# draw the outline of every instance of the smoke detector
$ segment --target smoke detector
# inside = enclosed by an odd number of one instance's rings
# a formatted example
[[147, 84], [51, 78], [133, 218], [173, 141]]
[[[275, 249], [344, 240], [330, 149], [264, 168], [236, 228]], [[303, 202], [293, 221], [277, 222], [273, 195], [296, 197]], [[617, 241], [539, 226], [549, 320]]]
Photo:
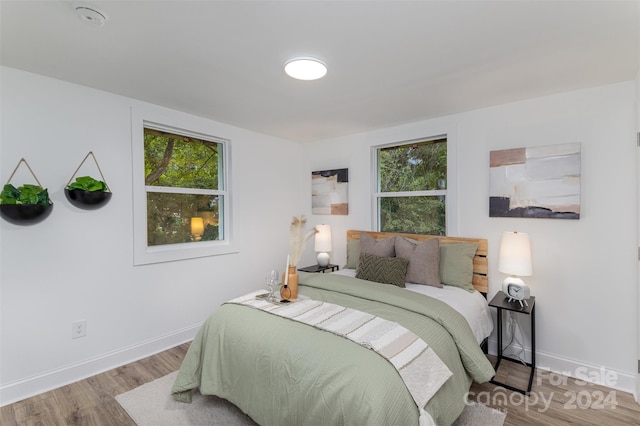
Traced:
[[74, 6], [74, 10], [79, 19], [88, 24], [98, 27], [103, 26], [107, 19], [106, 15], [93, 6], [80, 4]]

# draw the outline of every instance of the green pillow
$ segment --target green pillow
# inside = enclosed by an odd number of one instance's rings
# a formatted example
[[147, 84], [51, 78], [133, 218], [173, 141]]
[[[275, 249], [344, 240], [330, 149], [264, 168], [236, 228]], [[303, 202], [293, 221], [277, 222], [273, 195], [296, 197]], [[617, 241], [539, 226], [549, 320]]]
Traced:
[[349, 239], [347, 242], [347, 261], [344, 267], [346, 269], [356, 269], [358, 265], [359, 256], [360, 252], [360, 241], [356, 239]]
[[403, 258], [389, 257], [383, 257], [368, 253], [361, 253], [359, 263], [356, 272], [356, 278], [387, 284], [390, 284], [405, 288], [405, 278], [409, 261]]
[[473, 261], [478, 245], [469, 243], [462, 243], [458, 244], [440, 244], [440, 276], [442, 284], [460, 287], [469, 291], [475, 290], [472, 284], [473, 272]]

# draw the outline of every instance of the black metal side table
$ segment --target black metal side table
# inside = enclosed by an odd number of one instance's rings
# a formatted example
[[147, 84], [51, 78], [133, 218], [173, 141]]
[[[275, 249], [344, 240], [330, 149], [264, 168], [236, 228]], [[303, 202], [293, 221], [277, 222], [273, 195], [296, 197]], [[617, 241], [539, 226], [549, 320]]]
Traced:
[[498, 338], [498, 355], [496, 364], [494, 368], [497, 374], [500, 364], [503, 359], [509, 361], [521, 364], [524, 362], [520, 360], [508, 357], [503, 355], [502, 338], [502, 311], [506, 310], [530, 316], [531, 330], [531, 363], [524, 363], [524, 364], [531, 368], [527, 391], [496, 381], [493, 377], [490, 382], [513, 391], [519, 392], [525, 395], [529, 395], [532, 387], [533, 378], [535, 373], [535, 297], [530, 297], [527, 301], [528, 306], [521, 306], [518, 301], [509, 302], [509, 298], [500, 290], [489, 303], [489, 306], [497, 308]]
[[339, 270], [339, 265], [333, 264], [328, 264], [327, 266], [323, 266], [315, 265], [299, 268], [298, 271], [313, 273], [323, 273], [327, 271], [332, 272], [338, 270]]

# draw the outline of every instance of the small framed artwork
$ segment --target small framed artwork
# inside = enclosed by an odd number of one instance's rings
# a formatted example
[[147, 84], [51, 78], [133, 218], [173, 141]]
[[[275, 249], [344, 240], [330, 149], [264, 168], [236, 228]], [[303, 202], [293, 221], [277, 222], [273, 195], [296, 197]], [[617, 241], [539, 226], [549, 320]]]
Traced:
[[312, 172], [312, 214], [319, 215], [348, 215], [348, 168], [331, 170], [317, 171]]
[[552, 218], [565, 219], [580, 219], [580, 183], [581, 147], [580, 143], [563, 144], [537, 147], [508, 149], [490, 152], [490, 217]]

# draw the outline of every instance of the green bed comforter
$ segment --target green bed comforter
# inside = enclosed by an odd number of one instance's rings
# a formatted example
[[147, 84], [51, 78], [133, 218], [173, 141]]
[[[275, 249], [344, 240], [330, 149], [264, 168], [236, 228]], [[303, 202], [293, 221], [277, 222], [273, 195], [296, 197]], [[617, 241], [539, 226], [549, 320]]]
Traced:
[[[374, 352], [334, 334], [248, 307], [234, 304], [224, 304], [207, 319], [193, 341], [186, 355], [172, 390], [175, 399], [189, 402], [192, 389], [199, 389], [202, 394], [216, 395], [232, 402], [261, 425], [418, 425], [419, 411], [397, 371], [383, 358]], [[480, 349], [464, 317], [443, 302], [396, 287], [333, 274], [300, 274], [299, 293], [312, 298], [364, 311], [401, 324], [418, 335], [432, 348], [454, 374], [425, 406], [438, 425], [450, 425], [464, 409], [465, 396], [473, 379], [482, 384], [494, 375], [493, 368]]]

